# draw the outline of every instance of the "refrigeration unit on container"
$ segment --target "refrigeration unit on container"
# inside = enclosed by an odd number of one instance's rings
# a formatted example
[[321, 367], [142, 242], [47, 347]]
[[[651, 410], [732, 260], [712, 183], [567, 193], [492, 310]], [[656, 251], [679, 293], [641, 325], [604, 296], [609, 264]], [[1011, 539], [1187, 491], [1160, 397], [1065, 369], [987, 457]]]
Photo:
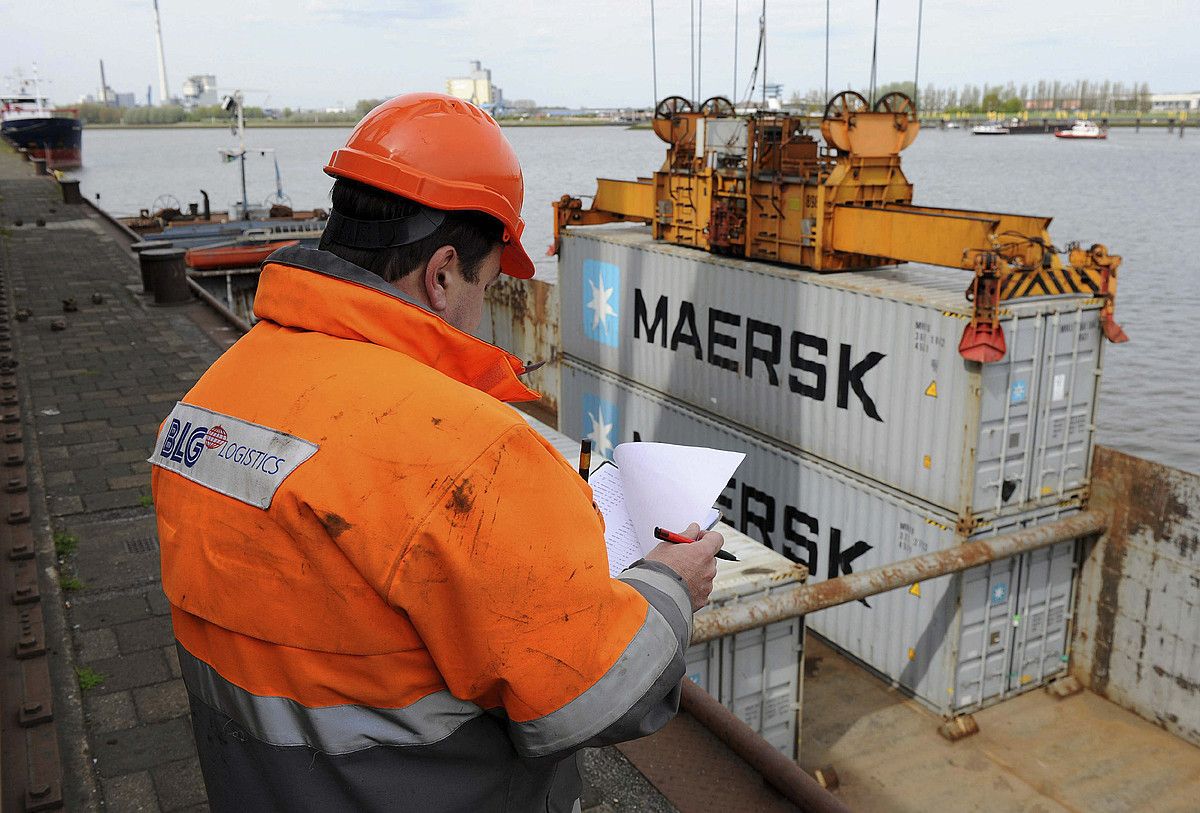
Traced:
[[1000, 315], [1009, 350], [1002, 361], [985, 365], [960, 358], [956, 345], [973, 308], [963, 294], [972, 276], [956, 270], [913, 265], [839, 274], [821, 274], [727, 257], [654, 241], [644, 227], [573, 229], [562, 235], [559, 274], [563, 352], [644, 385], [725, 422], [737, 424], [942, 509], [970, 528], [973, 518], [1015, 514], [1083, 493], [1088, 483], [1101, 355], [1101, 300], [1084, 295], [1043, 297], [1003, 302]]
[[[1019, 515], [983, 522], [967, 538], [955, 528], [954, 517], [758, 435], [721, 423], [659, 393], [566, 356], [561, 365], [560, 427], [570, 436], [591, 437], [596, 454], [610, 454], [615, 444], [635, 439], [723, 448], [748, 455], [718, 502], [728, 524], [806, 568], [813, 582], [875, 568], [986, 536], [1057, 519], [1079, 509], [1071, 503], [1032, 509]], [[807, 627], [944, 715], [973, 709], [1042, 683], [1065, 670], [1076, 569], [1073, 541], [1044, 550], [809, 614]]]
[[[686, 654], [686, 675], [784, 754], [795, 760], [799, 754], [803, 669], [804, 622], [799, 617], [690, 646]], [[719, 561], [709, 604], [702, 612], [791, 587], [806, 581], [806, 569], [727, 525], [719, 524], [716, 529], [725, 535], [725, 549], [737, 556], [740, 562]], [[572, 464], [576, 463], [580, 443], [531, 416], [522, 414], [526, 421]]]

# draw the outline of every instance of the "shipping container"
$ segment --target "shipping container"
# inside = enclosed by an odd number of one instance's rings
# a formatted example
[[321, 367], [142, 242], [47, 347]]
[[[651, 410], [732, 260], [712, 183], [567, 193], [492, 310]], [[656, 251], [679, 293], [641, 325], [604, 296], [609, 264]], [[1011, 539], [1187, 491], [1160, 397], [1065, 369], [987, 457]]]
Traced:
[[[814, 582], [889, 564], [969, 541], [956, 528], [951, 516], [757, 435], [723, 424], [654, 391], [566, 356], [561, 367], [560, 425], [567, 434], [591, 437], [598, 452], [609, 452], [618, 443], [636, 439], [704, 446], [744, 452], [747, 456], [718, 502], [729, 524], [768, 547], [805, 566]], [[947, 576], [816, 613], [807, 617], [808, 628], [945, 715], [989, 703], [1041, 682], [1064, 669], [1074, 576], [1073, 542], [954, 576]], [[1055, 519], [1079, 508], [1076, 500], [979, 525], [971, 539]]]
[[722, 422], [737, 424], [942, 509], [957, 518], [1016, 514], [1084, 492], [1088, 483], [1101, 355], [1100, 300], [1083, 294], [1007, 301], [1000, 312], [1009, 350], [1001, 362], [983, 366], [960, 358], [956, 346], [973, 310], [964, 293], [972, 277], [967, 271], [912, 265], [858, 272], [823, 274], [726, 257], [654, 241], [644, 227], [572, 229], [562, 238], [559, 277], [563, 352], [680, 400]]
[[542, 364], [521, 378], [524, 383], [540, 393], [542, 397], [536, 406], [526, 405], [544, 419], [552, 421], [557, 409], [556, 399], [559, 390], [558, 369], [555, 359], [559, 345], [559, 306], [557, 285], [539, 279], [521, 280], [502, 275], [487, 290], [481, 323], [476, 335], [483, 340], [496, 345], [518, 357], [525, 363]]
[[[804, 623], [800, 617], [688, 647], [685, 674], [789, 758], [798, 757], [802, 698]], [[738, 562], [719, 561], [709, 605], [701, 613], [735, 602], [744, 601], [805, 582], [807, 570], [723, 523], [715, 528], [725, 535], [725, 548], [739, 558]], [[524, 418], [573, 464], [578, 458], [579, 442], [526, 414]]]

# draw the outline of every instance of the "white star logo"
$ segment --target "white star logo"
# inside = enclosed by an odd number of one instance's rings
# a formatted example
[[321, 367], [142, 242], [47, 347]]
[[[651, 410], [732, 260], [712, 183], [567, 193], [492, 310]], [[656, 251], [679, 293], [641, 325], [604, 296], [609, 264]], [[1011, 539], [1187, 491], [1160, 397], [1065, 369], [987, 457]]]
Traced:
[[602, 280], [593, 281], [587, 280], [591, 290], [591, 299], [585, 306], [592, 310], [592, 329], [607, 331], [607, 318], [618, 316], [610, 301], [614, 289], [605, 287]]
[[592, 440], [595, 453], [604, 458], [609, 458], [614, 447], [611, 435], [614, 427], [605, 420], [602, 409], [598, 408], [595, 413], [589, 412], [588, 417], [592, 427], [587, 436]]

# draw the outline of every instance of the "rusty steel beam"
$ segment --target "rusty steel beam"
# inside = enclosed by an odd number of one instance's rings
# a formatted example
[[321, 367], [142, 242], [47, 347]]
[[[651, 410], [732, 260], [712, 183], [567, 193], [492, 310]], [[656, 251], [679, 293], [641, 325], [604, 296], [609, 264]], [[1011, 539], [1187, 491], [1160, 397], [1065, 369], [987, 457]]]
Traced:
[[1107, 515], [1097, 510], [1087, 510], [1064, 519], [1011, 533], [976, 540], [870, 570], [791, 589], [701, 612], [695, 616], [692, 643], [699, 643], [817, 611], [913, 584], [917, 582], [950, 574], [1071, 539], [1092, 535], [1106, 530]]
[[764, 780], [803, 811], [814, 813], [851, 813], [846, 805], [800, 768], [798, 764], [784, 755], [714, 698], [686, 677], [682, 682], [681, 706], [762, 776]]

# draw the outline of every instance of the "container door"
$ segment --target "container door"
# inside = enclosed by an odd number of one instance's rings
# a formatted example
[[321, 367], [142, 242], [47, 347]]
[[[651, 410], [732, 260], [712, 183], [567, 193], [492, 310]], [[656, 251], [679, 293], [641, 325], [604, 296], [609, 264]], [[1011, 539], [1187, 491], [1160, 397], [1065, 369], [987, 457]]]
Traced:
[[1046, 317], [1047, 329], [1043, 347], [1035, 431], [1035, 449], [1029, 495], [1034, 500], [1045, 497], [1063, 497], [1084, 487], [1087, 483], [1092, 449], [1094, 413], [1098, 383], [1100, 345], [1099, 310], [1081, 308]]
[[1034, 440], [1032, 428], [1035, 413], [1031, 405], [1038, 403], [1040, 386], [1039, 363], [1043, 342], [1044, 316], [1016, 316], [1003, 324], [1009, 350], [1001, 362], [983, 365], [981, 373], [982, 382], [980, 428], [972, 506], [976, 514], [999, 512], [1010, 506], [1021, 506], [1029, 497]]
[[1068, 628], [1075, 570], [1076, 541], [1068, 541], [1022, 555], [1018, 566], [1020, 579], [1017, 615], [1014, 619], [1013, 636], [1014, 641], [1012, 663], [1008, 684], [1009, 691], [1017, 691], [1037, 685], [1066, 669], [1068, 657]]
[[1019, 575], [1017, 558], [1009, 558], [965, 571], [962, 575], [961, 633], [954, 699], [954, 709], [983, 705], [989, 699], [1002, 697], [1008, 690], [1016, 601], [1015, 582]]
[[720, 702], [789, 759], [796, 759], [800, 702], [800, 683], [803, 673], [802, 632], [803, 618], [778, 622], [767, 627], [747, 631], [720, 639], [721, 653], [721, 685]]
[[720, 667], [721, 645], [720, 641], [712, 641], [692, 645], [686, 650], [685, 659], [685, 676], [714, 697], [718, 697], [720, 689]]

